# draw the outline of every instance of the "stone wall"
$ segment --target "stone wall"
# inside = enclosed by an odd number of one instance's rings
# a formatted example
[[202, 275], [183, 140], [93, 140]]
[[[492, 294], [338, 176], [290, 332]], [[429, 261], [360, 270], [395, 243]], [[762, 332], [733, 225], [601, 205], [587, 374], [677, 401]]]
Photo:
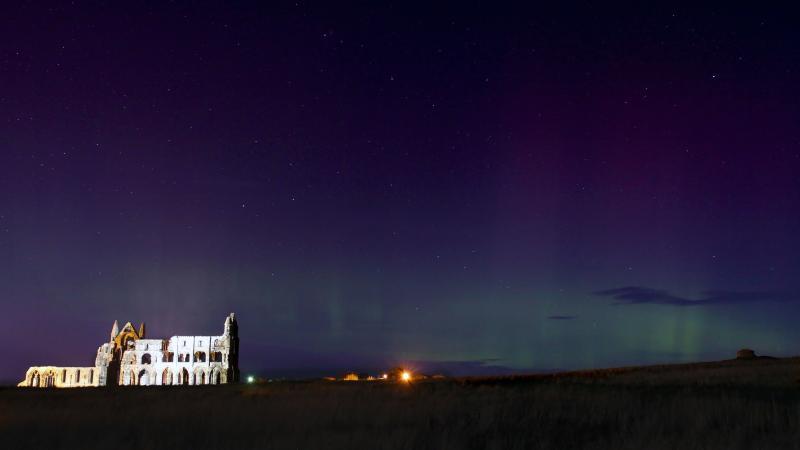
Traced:
[[227, 371], [229, 364], [230, 336], [220, 336], [175, 336], [167, 340], [142, 339], [137, 341], [134, 349], [126, 351], [122, 361], [120, 385], [178, 385], [223, 384], [227, 383]]
[[99, 375], [96, 367], [67, 367], [45, 366], [30, 367], [26, 373], [25, 380], [19, 383], [18, 386], [25, 387], [57, 387], [61, 388], [72, 387], [82, 387], [99, 386]]

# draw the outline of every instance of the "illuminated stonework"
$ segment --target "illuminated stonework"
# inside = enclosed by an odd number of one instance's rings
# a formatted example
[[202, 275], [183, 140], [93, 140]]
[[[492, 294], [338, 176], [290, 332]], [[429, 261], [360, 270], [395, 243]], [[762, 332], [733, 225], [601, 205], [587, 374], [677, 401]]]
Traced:
[[199, 385], [232, 383], [239, 381], [238, 358], [238, 324], [232, 312], [225, 320], [224, 333], [219, 336], [174, 336], [168, 339], [145, 339], [145, 326], [141, 323], [138, 332], [129, 321], [120, 331], [116, 320], [112, 328], [110, 340], [98, 348], [94, 367], [65, 367], [39, 366], [29, 368], [24, 381], [18, 383], [19, 387], [77, 387], [119, 385]]

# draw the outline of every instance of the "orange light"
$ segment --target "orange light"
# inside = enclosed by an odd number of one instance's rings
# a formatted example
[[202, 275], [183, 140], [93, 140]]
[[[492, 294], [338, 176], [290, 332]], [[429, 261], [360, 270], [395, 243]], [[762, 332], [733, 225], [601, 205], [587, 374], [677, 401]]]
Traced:
[[401, 379], [406, 382], [410, 381], [411, 379], [411, 374], [407, 371], [403, 371], [401, 375]]

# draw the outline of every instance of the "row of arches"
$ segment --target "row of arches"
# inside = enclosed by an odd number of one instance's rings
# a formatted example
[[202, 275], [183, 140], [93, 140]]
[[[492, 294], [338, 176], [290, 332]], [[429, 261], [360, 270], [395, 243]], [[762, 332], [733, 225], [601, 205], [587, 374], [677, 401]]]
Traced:
[[210, 370], [198, 369], [191, 373], [185, 368], [181, 369], [174, 374], [169, 368], [165, 368], [159, 375], [154, 371], [149, 371], [146, 369], [139, 370], [138, 374], [131, 370], [124, 373], [122, 383], [124, 385], [138, 385], [142, 386], [161, 385], [216, 385], [222, 383], [221, 371], [218, 367]]
[[[55, 387], [59, 380], [59, 386], [81, 386], [83, 381], [81, 378], [82, 370], [78, 369], [68, 377], [68, 369], [51, 369], [42, 373], [38, 370], [34, 370], [27, 379], [27, 386], [32, 387]], [[95, 374], [94, 369], [88, 369], [87, 376], [87, 381], [90, 386], [94, 381]]]
[[[188, 353], [178, 355], [178, 362], [206, 362], [206, 352], [198, 351], [194, 353], [194, 357], [192, 360], [192, 355]], [[211, 352], [209, 356], [209, 362], [223, 362], [223, 356], [222, 352]], [[141, 364], [152, 364], [152, 356], [150, 353], [146, 353], [141, 356], [140, 361]], [[172, 362], [174, 359], [174, 353], [170, 352], [165, 352], [162, 357], [162, 362]]]
[[[161, 362], [173, 362], [175, 359], [175, 353], [171, 352], [166, 352], [166, 351], [161, 354]], [[153, 364], [153, 356], [149, 353], [145, 353], [142, 357], [140, 361], [143, 364]], [[183, 362], [183, 355], [180, 355], [180, 359], [179, 361]]]
[[52, 371], [42, 374], [35, 370], [31, 375], [29, 382], [29, 387], [55, 387], [55, 375]]

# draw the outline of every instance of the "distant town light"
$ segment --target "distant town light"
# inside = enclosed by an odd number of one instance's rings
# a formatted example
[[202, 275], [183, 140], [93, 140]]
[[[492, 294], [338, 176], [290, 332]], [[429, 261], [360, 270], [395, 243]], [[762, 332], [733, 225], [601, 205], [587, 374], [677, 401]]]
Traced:
[[403, 371], [401, 375], [401, 379], [406, 382], [410, 381], [411, 377], [411, 374], [407, 371]]
[[381, 375], [381, 379], [388, 379], [388, 374], [385, 373]]
[[254, 383], [255, 379], [255, 377], [251, 375], [248, 375], [246, 381], [247, 379], [247, 383], [250, 384]]

